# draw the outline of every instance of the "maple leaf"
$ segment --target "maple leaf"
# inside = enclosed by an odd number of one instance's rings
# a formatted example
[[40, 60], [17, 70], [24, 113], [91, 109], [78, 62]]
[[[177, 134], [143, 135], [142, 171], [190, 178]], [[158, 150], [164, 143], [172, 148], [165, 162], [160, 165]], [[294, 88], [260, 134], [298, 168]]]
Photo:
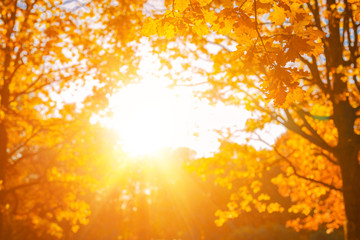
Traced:
[[222, 1], [224, 8], [231, 8], [235, 5], [234, 4], [233, 0], [222, 0]]
[[200, 5], [200, 6], [204, 6], [210, 3], [211, 2], [213, 1], [211, 0], [197, 0]]
[[288, 46], [288, 50], [286, 53], [286, 60], [289, 61], [293, 61], [300, 56], [298, 55], [300, 54], [304, 54], [309, 52], [312, 50], [312, 46], [309, 45], [307, 41], [307, 40], [295, 35], [293, 35], [290, 40], [286, 43], [287, 48]]
[[156, 24], [157, 24], [155, 20], [149, 17], [149, 18], [146, 19], [143, 25], [142, 30], [142, 34], [146, 36], [150, 36], [154, 34], [156, 34], [157, 30]]
[[274, 99], [274, 104], [277, 106], [284, 106], [284, 104], [285, 104], [288, 93], [286, 91], [284, 87], [283, 87], [278, 90], [280, 91], [277, 91], [272, 95]]
[[190, 0], [174, 0], [174, 4], [175, 4], [174, 8], [179, 11], [181, 12], [185, 11], [190, 4]]
[[286, 17], [285, 10], [277, 5], [275, 5], [273, 6], [273, 10], [270, 14], [271, 19], [274, 23], [276, 25], [282, 25], [285, 20]]
[[203, 21], [198, 21], [194, 24], [196, 25], [193, 27], [195, 32], [200, 36], [201, 36], [205, 35], [209, 33], [209, 30], [207, 24]]
[[217, 19], [217, 16], [215, 12], [204, 9], [203, 12], [206, 23], [207, 22], [211, 24]]

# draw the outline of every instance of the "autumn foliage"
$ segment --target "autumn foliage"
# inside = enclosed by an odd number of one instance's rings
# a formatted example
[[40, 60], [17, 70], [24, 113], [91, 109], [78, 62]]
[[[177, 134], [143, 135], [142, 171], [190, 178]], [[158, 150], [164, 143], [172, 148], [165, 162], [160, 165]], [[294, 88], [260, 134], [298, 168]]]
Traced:
[[[196, 84], [204, 84], [200, 94], [212, 101], [244, 106], [257, 117], [248, 120], [245, 131], [250, 133], [250, 138], [264, 143], [273, 150], [256, 151], [250, 147], [233, 146], [229, 149], [228, 143], [224, 141], [224, 148], [213, 157], [200, 161], [211, 174], [214, 167], [219, 170], [214, 173], [223, 173], [219, 179], [222, 183], [229, 184], [233, 181], [239, 181], [243, 183], [234, 189], [234, 199], [230, 198], [230, 204], [227, 210], [219, 213], [219, 221], [239, 216], [240, 212], [252, 209], [301, 213], [303, 217], [299, 216], [287, 223], [293, 227], [315, 229], [321, 224], [325, 224], [329, 231], [344, 224], [347, 239], [359, 239], [360, 233], [359, 183], [360, 169], [358, 155], [360, 141], [358, 133], [359, 88], [358, 77], [358, 53], [359, 1], [269, 1], [265, 0], [243, 1], [179, 1], [167, 2], [167, 11], [159, 13], [160, 16], [150, 19], [143, 29], [144, 33], [167, 38], [170, 52], [164, 62], [174, 59], [182, 59], [184, 69], [191, 69], [199, 76]], [[278, 185], [279, 194], [290, 199], [293, 205], [286, 209], [257, 191], [262, 184], [261, 176], [276, 166], [280, 174], [271, 179]], [[271, 124], [280, 124], [290, 131], [277, 140], [275, 144], [267, 142], [261, 137], [260, 130]], [[212, 63], [212, 67], [203, 67], [193, 62], [204, 58]], [[234, 167], [228, 168], [228, 163], [241, 168], [237, 172]], [[251, 181], [246, 171], [253, 172]], [[173, 79], [181, 81], [174, 73]], [[185, 51], [189, 52], [188, 57], [183, 55]], [[159, 40], [155, 40], [153, 44], [158, 45]], [[187, 84], [194, 85], [194, 79]], [[261, 157], [266, 153], [271, 157]]]
[[[359, 155], [360, 145], [359, 112], [360, 108], [359, 51], [360, 2], [355, 0], [176, 0], [159, 3], [155, 1], [108, 0], [102, 1], [5, 0], [0, 3], [0, 239], [188, 239], [245, 239], [250, 236], [261, 239], [271, 233], [279, 239], [295, 239], [324, 231], [335, 234], [344, 230], [346, 240], [360, 240], [360, 170]], [[118, 136], [98, 122], [90, 121], [95, 116], [104, 117], [111, 111], [107, 108], [110, 96], [126, 84], [137, 81], [144, 40], [151, 45], [151, 53], [159, 59], [168, 78], [176, 85], [193, 87], [200, 98], [205, 98], [214, 104], [219, 102], [245, 109], [253, 114], [242, 130], [228, 131], [217, 152], [210, 156], [198, 158], [190, 149], [168, 150], [151, 160], [130, 158], [118, 144]], [[272, 132], [273, 141], [264, 138], [263, 132], [275, 125], [280, 125], [285, 130], [280, 134]], [[235, 136], [240, 131], [247, 139], [246, 143], [240, 145]], [[169, 164], [154, 164], [159, 159], [168, 159]]]
[[[129, 22], [136, 18], [138, 11], [113, 13], [114, 8], [109, 7], [103, 10], [105, 20], [100, 21], [95, 15], [107, 2], [83, 4], [75, 1], [9, 1], [0, 2], [0, 56], [1, 62], [0, 73], [1, 77], [0, 138], [0, 180], [1, 184], [0, 197], [0, 239], [36, 239], [46, 235], [61, 238], [69, 238], [70, 234], [78, 231], [79, 226], [87, 223], [90, 214], [89, 205], [82, 196], [88, 189], [92, 189], [96, 178], [88, 168], [95, 168], [98, 158], [106, 157], [104, 145], [100, 144], [100, 127], [90, 124], [89, 120], [92, 114], [104, 109], [107, 104], [106, 94], [111, 93], [120, 85], [117, 78], [123, 74], [128, 74], [128, 82], [134, 73], [131, 63], [135, 63], [133, 55], [133, 47], [127, 47], [126, 43], [135, 39], [135, 35], [120, 36], [117, 29], [104, 28], [107, 24], [112, 25], [111, 19], [123, 17]], [[118, 66], [128, 66], [127, 70], [120, 71]], [[94, 140], [98, 138], [98, 148], [94, 149]], [[120, 24], [128, 24], [125, 20]], [[86, 150], [93, 149], [92, 153]]]

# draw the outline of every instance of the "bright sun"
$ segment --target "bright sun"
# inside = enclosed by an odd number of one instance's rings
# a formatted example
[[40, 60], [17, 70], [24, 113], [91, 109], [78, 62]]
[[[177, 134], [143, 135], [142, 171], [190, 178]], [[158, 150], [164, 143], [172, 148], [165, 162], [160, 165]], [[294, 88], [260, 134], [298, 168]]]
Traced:
[[[193, 95], [193, 90], [186, 87], [177, 87], [173, 90], [165, 86], [172, 81], [166, 77], [166, 71], [162, 71], [161, 62], [151, 54], [151, 49], [146, 49], [145, 44], [140, 55], [143, 56], [139, 66], [139, 75], [144, 77], [138, 84], [132, 84], [123, 88], [110, 99], [110, 108], [113, 113], [113, 117], [109, 118], [102, 118], [98, 116], [93, 118], [93, 122], [100, 121], [110, 129], [114, 129], [119, 135], [121, 147], [130, 155], [134, 157], [146, 155], [153, 155], [165, 148], [173, 148], [186, 147], [195, 150], [199, 156], [209, 155], [219, 147], [218, 136], [213, 130], [240, 125], [236, 128], [242, 128], [248, 115], [245, 111], [240, 111], [235, 107], [221, 105], [211, 106], [205, 101], [200, 100]], [[174, 61], [174, 69], [176, 65]]]
[[152, 154], [164, 148], [176, 146], [181, 144], [187, 136], [188, 132], [188, 111], [186, 106], [176, 95], [172, 90], [160, 84], [160, 81], [145, 81], [139, 84], [134, 84], [126, 87], [119, 92], [112, 100], [114, 106], [112, 107], [114, 115], [109, 124], [119, 133], [121, 143], [125, 151], [134, 156]]

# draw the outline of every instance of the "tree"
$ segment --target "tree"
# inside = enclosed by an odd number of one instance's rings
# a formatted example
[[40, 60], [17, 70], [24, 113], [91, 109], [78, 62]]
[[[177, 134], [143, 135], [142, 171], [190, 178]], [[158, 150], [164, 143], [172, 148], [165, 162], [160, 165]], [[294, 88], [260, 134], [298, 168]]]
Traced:
[[[192, 168], [202, 175], [213, 175], [216, 183], [232, 190], [228, 205], [217, 212], [217, 222], [220, 226], [230, 219], [246, 216], [246, 214], [276, 216], [282, 220], [286, 219], [286, 225], [292, 227], [298, 231], [304, 229], [315, 231], [326, 227], [328, 233], [342, 226], [345, 219], [342, 194], [339, 188], [341, 184], [340, 170], [337, 165], [327, 166], [327, 161], [322, 154], [318, 152], [316, 147], [297, 135], [288, 133], [280, 138], [274, 147], [273, 151], [265, 150], [260, 151], [248, 146], [224, 141], [219, 150], [214, 156], [196, 160], [192, 164]], [[327, 182], [333, 183], [328, 186]]]
[[[190, 1], [185, 0], [166, 1], [167, 10], [148, 20], [143, 29], [143, 33], [150, 35], [156, 34], [160, 37], [154, 40], [155, 50], [162, 52], [168, 42], [168, 52], [163, 61], [168, 63], [176, 58], [183, 62], [183, 69], [192, 69], [205, 80], [203, 94], [215, 102], [220, 101], [230, 104], [243, 105], [259, 117], [248, 121], [247, 131], [254, 132], [270, 123], [280, 124], [305, 140], [322, 155], [321, 160], [314, 156], [301, 160], [308, 162], [306, 171], [300, 173], [295, 171], [296, 165], [292, 170], [297, 178], [323, 186], [327, 186], [329, 192], [338, 191], [342, 193], [346, 219], [344, 224], [347, 240], [360, 239], [360, 181], [359, 150], [360, 145], [359, 132], [359, 92], [360, 88], [358, 76], [359, 42], [358, 36], [360, 9], [359, 1], [312, 0], [308, 1], [292, 0], [269, 1], [265, 0], [219, 0], [215, 1], [207, 0]], [[341, 172], [341, 181], [334, 178], [316, 179], [312, 166], [326, 160], [325, 171], [336, 164]], [[206, 58], [211, 64], [202, 67], [198, 60]], [[171, 41], [175, 37], [180, 40]], [[202, 82], [195, 82], [196, 86]]]
[[105, 181], [100, 180], [109, 172], [110, 164], [115, 163], [116, 155], [114, 151], [115, 136], [98, 125], [93, 125], [84, 119], [80, 118], [78, 131], [69, 133], [70, 128], [65, 128], [59, 134], [64, 137], [59, 145], [48, 148], [43, 147], [38, 153], [24, 158], [22, 162], [9, 168], [10, 174], [8, 186], [4, 216], [6, 231], [6, 239], [72, 239], [82, 226], [87, 224], [92, 213], [90, 206], [91, 201], [88, 196], [102, 187]]
[[0, 180], [1, 184], [0, 195], [0, 239], [16, 238], [12, 231], [26, 226], [36, 230], [40, 226], [43, 230], [38, 230], [37, 234], [47, 233], [59, 237], [64, 235], [67, 228], [74, 229], [87, 217], [86, 204], [78, 198], [81, 186], [85, 187], [84, 172], [79, 170], [79, 166], [94, 159], [89, 152], [84, 157], [84, 142], [91, 141], [92, 137], [82, 138], [85, 133], [94, 132], [89, 120], [93, 113], [98, 112], [107, 105], [107, 95], [132, 78], [138, 61], [134, 53], [136, 46], [127, 43], [137, 41], [136, 29], [140, 27], [140, 17], [143, 1], [91, 1], [87, 3], [75, 1], [29, 0], [9, 0], [0, 2], [0, 94]]

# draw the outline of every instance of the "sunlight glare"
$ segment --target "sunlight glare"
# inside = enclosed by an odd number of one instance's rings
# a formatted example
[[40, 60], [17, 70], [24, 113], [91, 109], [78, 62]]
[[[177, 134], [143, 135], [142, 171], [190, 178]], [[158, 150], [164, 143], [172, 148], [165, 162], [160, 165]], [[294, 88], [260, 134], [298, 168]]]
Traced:
[[125, 151], [134, 156], [152, 154], [164, 148], [179, 145], [187, 135], [188, 123], [187, 118], [188, 114], [186, 106], [182, 104], [176, 94], [158, 81], [154, 80], [148, 80], [141, 83], [130, 85], [121, 90], [111, 101], [116, 105], [113, 107], [114, 115], [111, 121], [112, 128], [118, 132]]

